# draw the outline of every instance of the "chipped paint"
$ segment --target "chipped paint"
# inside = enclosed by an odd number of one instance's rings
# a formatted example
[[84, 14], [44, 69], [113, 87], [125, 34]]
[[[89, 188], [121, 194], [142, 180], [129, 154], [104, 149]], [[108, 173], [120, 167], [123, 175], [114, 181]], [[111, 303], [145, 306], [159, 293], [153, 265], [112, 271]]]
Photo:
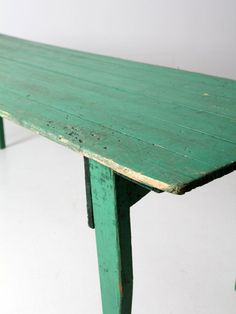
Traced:
[[0, 115], [4, 118], [12, 120], [14, 120], [14, 116], [13, 118], [12, 115], [9, 113], [5, 111], [1, 110], [0, 111]]
[[[232, 101], [232, 93], [236, 86], [236, 81], [180, 71], [176, 75], [176, 70], [160, 67], [161, 71], [153, 71], [154, 67], [139, 63], [138, 70], [133, 71], [133, 66], [126, 60], [126, 67], [119, 67], [121, 60], [113, 58], [111, 63], [105, 65], [109, 68], [116, 65], [116, 71], [111, 72], [114, 77], [111, 85], [107, 85], [109, 72], [100, 71], [105, 57], [95, 56], [81, 61], [80, 54], [74, 51], [72, 56], [64, 50], [51, 46], [49, 55], [46, 46], [31, 42], [34, 52], [33, 54], [26, 41], [17, 39], [17, 46], [22, 48], [15, 51], [16, 38], [0, 35], [1, 43], [7, 46], [7, 51], [3, 51], [10, 57], [4, 59], [1, 74], [1, 86], [0, 109], [2, 109], [2, 116], [52, 140], [101, 163], [124, 176], [151, 188], [180, 194], [210, 181], [235, 169], [235, 124], [231, 118], [236, 115]], [[85, 61], [93, 65], [95, 76], [91, 77], [77, 71], [71, 76], [71, 66], [82, 67]], [[35, 62], [38, 46], [44, 53]], [[154, 79], [158, 84], [154, 92], [150, 83]], [[162, 85], [163, 74], [171, 84]], [[185, 88], [189, 91], [186, 103], [182, 101], [185, 95]], [[215, 102], [209, 102], [209, 98], [221, 95]], [[170, 89], [169, 86], [175, 86], [178, 79], [179, 89]], [[61, 62], [57, 60], [58, 49], [61, 51]], [[128, 75], [127, 87], [122, 78]], [[97, 89], [91, 92], [93, 84], [98, 84]], [[22, 61], [32, 66], [22, 67]], [[78, 80], [81, 80], [80, 89], [77, 88]], [[41, 91], [49, 90], [49, 94]], [[137, 74], [141, 80], [136, 80]], [[185, 146], [190, 147], [185, 151]]]
[[83, 151], [83, 154], [87, 157], [97, 161], [98, 162], [110, 168], [116, 172], [121, 174], [135, 181], [151, 187], [153, 187], [159, 190], [170, 191], [174, 190], [173, 189], [170, 185], [164, 182], [146, 176], [139, 172], [135, 172], [134, 170], [130, 169], [118, 164], [112, 160], [93, 153], [87, 151]]
[[119, 282], [119, 290], [121, 295], [123, 295], [124, 291], [123, 287], [122, 282]]
[[58, 137], [59, 141], [65, 144], [67, 144], [71, 142], [62, 136], [60, 134]]

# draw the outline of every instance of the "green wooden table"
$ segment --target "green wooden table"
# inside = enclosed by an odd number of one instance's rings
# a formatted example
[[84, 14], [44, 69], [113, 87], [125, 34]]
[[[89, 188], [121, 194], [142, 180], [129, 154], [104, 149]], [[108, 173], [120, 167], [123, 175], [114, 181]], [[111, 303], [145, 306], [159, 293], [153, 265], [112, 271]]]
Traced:
[[45, 45], [7, 36], [0, 35], [0, 147], [5, 148], [3, 118], [9, 119], [31, 130], [84, 155], [88, 214], [90, 228], [95, 226], [103, 308], [103, 314], [130, 314], [131, 310], [133, 282], [130, 219], [130, 207], [151, 190], [158, 192], [164, 191], [178, 194], [182, 194], [228, 173], [236, 169], [236, 81], [163, 67], [145, 64]]

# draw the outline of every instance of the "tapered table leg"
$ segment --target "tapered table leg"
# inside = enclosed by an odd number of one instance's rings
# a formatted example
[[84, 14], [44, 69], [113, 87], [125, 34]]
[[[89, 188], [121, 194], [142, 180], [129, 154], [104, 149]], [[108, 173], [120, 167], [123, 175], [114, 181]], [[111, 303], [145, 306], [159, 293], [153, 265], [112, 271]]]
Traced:
[[5, 140], [4, 131], [3, 120], [1, 116], [0, 118], [0, 149], [4, 149], [5, 147]]
[[93, 210], [99, 266], [101, 291], [102, 295], [103, 314], [131, 314], [132, 295], [133, 283], [131, 241], [129, 199], [126, 188], [126, 180], [114, 174], [112, 170], [90, 159], [89, 164]]

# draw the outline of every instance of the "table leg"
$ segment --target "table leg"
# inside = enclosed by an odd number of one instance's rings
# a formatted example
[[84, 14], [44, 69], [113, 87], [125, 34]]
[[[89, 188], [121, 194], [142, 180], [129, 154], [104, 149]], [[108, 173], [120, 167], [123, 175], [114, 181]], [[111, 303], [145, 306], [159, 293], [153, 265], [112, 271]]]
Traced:
[[98, 257], [101, 290], [102, 296], [103, 314], [130, 314], [131, 312], [133, 283], [132, 262], [131, 235], [130, 226], [130, 207], [129, 199], [126, 192], [126, 180], [118, 176], [110, 169], [92, 160], [89, 160], [89, 166], [94, 219]]
[[3, 120], [1, 116], [0, 118], [0, 149], [4, 149], [5, 147], [5, 140], [4, 131]]

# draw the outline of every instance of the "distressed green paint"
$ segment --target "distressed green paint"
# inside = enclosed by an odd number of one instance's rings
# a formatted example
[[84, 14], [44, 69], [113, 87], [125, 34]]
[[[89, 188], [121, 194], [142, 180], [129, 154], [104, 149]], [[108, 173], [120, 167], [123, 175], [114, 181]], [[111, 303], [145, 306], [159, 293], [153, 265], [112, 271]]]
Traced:
[[89, 168], [89, 159], [85, 157], [84, 158], [84, 162], [85, 180], [86, 194], [87, 208], [88, 226], [93, 229], [95, 228], [93, 212], [92, 198], [91, 189], [90, 171]]
[[133, 281], [132, 266], [131, 235], [130, 228], [130, 217], [129, 198], [126, 192], [127, 183], [126, 180], [114, 174], [112, 170], [94, 161], [90, 160], [90, 172], [93, 206], [95, 225], [96, 237], [98, 256], [100, 279], [102, 298], [103, 314], [131, 314], [132, 294]]
[[[85, 167], [89, 225], [95, 227], [104, 314], [131, 314], [133, 276], [132, 271], [132, 257], [130, 227], [130, 207], [150, 191], [145, 188], [181, 194], [236, 169], [236, 81], [173, 69], [65, 49], [0, 35], [0, 115], [65, 146], [83, 154], [85, 158]], [[5, 148], [3, 121], [0, 117], [0, 148]]]
[[[128, 199], [129, 203], [129, 208], [150, 192], [150, 188], [143, 186], [141, 186], [129, 180], [123, 178], [123, 180], [121, 179], [123, 183], [123, 187], [125, 183], [125, 197]], [[93, 213], [93, 204], [92, 200], [91, 183], [90, 173], [89, 166], [89, 159], [85, 157], [84, 158], [84, 162], [85, 180], [86, 194], [87, 206], [88, 226], [93, 229], [95, 228], [94, 218]], [[159, 193], [163, 191], [155, 191]]]
[[1, 116], [0, 118], [0, 149], [4, 149], [5, 147], [5, 140], [4, 129], [3, 120]]
[[155, 189], [181, 194], [234, 170], [236, 165], [236, 81], [183, 71], [86, 53], [51, 46], [0, 35], [0, 115], [26, 127], [102, 163], [117, 172], [135, 181]]

